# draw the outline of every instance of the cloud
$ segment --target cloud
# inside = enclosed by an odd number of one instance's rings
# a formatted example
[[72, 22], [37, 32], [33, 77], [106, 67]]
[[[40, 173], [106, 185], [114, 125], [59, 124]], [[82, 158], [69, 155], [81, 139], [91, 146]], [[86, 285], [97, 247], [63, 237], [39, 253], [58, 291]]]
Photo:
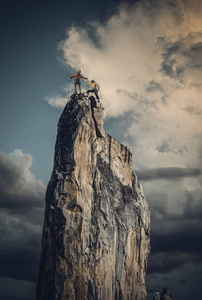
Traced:
[[61, 110], [62, 109], [63, 109], [66, 104], [69, 100], [70, 99], [70, 95], [73, 94], [73, 85], [70, 84], [70, 81], [64, 88], [63, 86], [63, 90], [61, 94], [56, 94], [52, 93], [45, 96], [44, 99], [46, 101], [53, 107]]
[[[185, 84], [189, 83], [190, 78], [190, 72], [192, 76], [192, 83], [193, 81], [193, 75], [195, 80], [197, 80], [198, 71], [202, 71], [202, 32], [189, 32], [186, 37], [181, 37], [176, 41], [171, 41], [167, 42], [165, 38], [159, 40], [163, 45], [163, 51], [162, 56], [163, 60], [161, 64], [161, 70], [163, 74], [169, 77], [177, 79]], [[202, 82], [199, 83], [202, 84]]]
[[[197, 153], [199, 140], [195, 135], [196, 129], [202, 132], [202, 125], [200, 119], [195, 117], [197, 112], [202, 111], [201, 93], [202, 89], [201, 49], [202, 35], [200, 29], [202, 25], [201, 17], [202, 7], [200, 1], [194, 0], [191, 6], [189, 1], [178, 0], [178, 1], [143, 0], [134, 3], [124, 2], [118, 6], [116, 11], [103, 23], [87, 21], [85, 28], [74, 25], [68, 28], [66, 37], [60, 44], [58, 48], [70, 73], [80, 68], [84, 76], [95, 79], [101, 86], [100, 96], [105, 107], [107, 127], [110, 132], [110, 119], [112, 127], [116, 123], [113, 130], [113, 135], [119, 138], [121, 142], [129, 146], [135, 155], [134, 165], [135, 169], [171, 167], [196, 167], [198, 163]], [[48, 101], [53, 106], [62, 108], [67, 101], [66, 97], [60, 96], [49, 96]], [[118, 131], [119, 125], [119, 119], [123, 120], [121, 124], [126, 132], [120, 135]], [[129, 125], [126, 116], [129, 114], [136, 116]], [[185, 111], [191, 112], [190, 106], [194, 107], [193, 114], [189, 113], [185, 120]], [[83, 91], [86, 87], [84, 80], [82, 85]], [[71, 92], [73, 87], [71, 82]]]
[[56, 108], [59, 109], [63, 109], [65, 105], [69, 100], [67, 96], [65, 97], [64, 97], [60, 95], [59, 96], [57, 95], [54, 96], [53, 94], [52, 96], [48, 96], [44, 97], [44, 101], [45, 99], [51, 106]]
[[0, 152], [0, 193], [1, 197], [0, 203], [1, 207], [7, 210], [12, 213], [23, 212], [23, 211], [27, 213], [33, 209], [34, 206], [37, 210], [43, 208], [43, 203], [41, 200], [44, 195], [45, 188], [43, 183], [39, 180], [35, 180], [35, 176], [31, 173], [29, 169], [32, 164], [32, 159], [31, 155], [25, 154], [20, 150], [18, 149], [6, 156], [3, 152]]
[[178, 149], [172, 149], [171, 144], [172, 141], [171, 140], [167, 141], [165, 140], [161, 142], [157, 145], [156, 150], [160, 153], [169, 153], [169, 152], [173, 153], [178, 154], [178, 153], [182, 155], [183, 155], [185, 151], [186, 152], [188, 151], [186, 147], [185, 147]]
[[147, 275], [147, 282], [146, 282], [148, 294], [148, 298], [152, 300], [153, 292], [156, 291], [161, 291], [163, 287], [168, 286], [170, 289], [174, 299], [197, 299], [200, 294], [200, 276], [202, 268], [202, 263], [192, 264], [191, 263], [175, 269], [166, 274], [164, 273], [153, 273]]
[[180, 231], [175, 234], [162, 236], [153, 233], [151, 237], [152, 237], [152, 241], [151, 246], [152, 251], [149, 259], [148, 268], [148, 273], [164, 273], [171, 272], [171, 270], [181, 267], [189, 262], [190, 263], [196, 264], [202, 261], [202, 254], [201, 256], [202, 245], [198, 238], [202, 232], [202, 230], [193, 233], [193, 235], [188, 231], [186, 235], [185, 231]]
[[150, 180], [163, 179], [174, 180], [183, 178], [188, 177], [197, 177], [201, 175], [202, 175], [202, 169], [198, 168], [177, 168], [174, 167], [170, 168], [162, 168], [152, 169], [140, 170], [136, 170], [139, 180], [144, 181]]
[[[148, 273], [155, 273], [153, 272], [166, 273], [171, 272], [171, 270], [178, 268], [184, 265], [189, 261], [191, 263], [195, 263], [200, 262], [202, 258], [200, 254], [199, 253], [196, 257], [195, 252], [191, 255], [184, 253], [181, 251], [174, 251], [169, 253], [167, 252], [161, 253], [159, 252], [155, 254], [153, 253], [150, 257], [149, 262]], [[158, 242], [167, 242], [167, 240], [159, 240], [158, 238]]]
[[[173, 269], [178, 268], [188, 263], [199, 263], [202, 259], [202, 244], [198, 237], [202, 235], [201, 222], [202, 221], [198, 222], [198, 227], [196, 224], [194, 225], [195, 220], [189, 222], [184, 220], [182, 215], [177, 222], [175, 221], [176, 230], [170, 230], [170, 233], [166, 232], [163, 234], [157, 231], [153, 231], [151, 235], [151, 247], [152, 251], [149, 260], [148, 271], [149, 273], [160, 272], [164, 273], [169, 272]], [[174, 221], [171, 217], [169, 223], [164, 216], [165, 223], [166, 221], [168, 226], [170, 222], [171, 228]], [[158, 226], [163, 225], [158, 220]], [[190, 228], [188, 227], [190, 222]]]
[[33, 295], [35, 295], [35, 291], [36, 287], [35, 288], [35, 283], [27, 281], [14, 279], [4, 277], [6, 278], [0, 278], [1, 293], [0, 295], [1, 299], [6, 300], [11, 300], [34, 299]]
[[44, 208], [45, 187], [41, 180], [36, 180], [34, 175], [29, 170], [32, 164], [32, 156], [24, 153], [19, 149], [7, 155], [0, 151], [0, 205], [1, 209], [0, 214], [0, 243], [1, 241], [0, 258], [1, 266], [0, 277], [7, 277], [32, 281], [36, 280], [37, 266], [38, 265], [40, 249], [40, 242], [42, 229]]
[[155, 81], [156, 80], [151, 80], [148, 84], [147, 88], [146, 86], [146, 90], [147, 92], [151, 92], [160, 91], [162, 93], [164, 93], [164, 89], [162, 88], [161, 84]]
[[[150, 98], [148, 93], [161, 93], [164, 98], [169, 94], [175, 92], [176, 87], [186, 90], [185, 86], [179, 86], [179, 81], [183, 80], [184, 84], [197, 82], [199, 77], [195, 76], [193, 81], [193, 70], [197, 69], [201, 73], [201, 53], [202, 35], [200, 31], [200, 16], [190, 7], [189, 3], [181, 0], [173, 2], [169, 1], [151, 1], [145, 0], [130, 4], [125, 2], [120, 5], [115, 14], [110, 17], [104, 24], [93, 22], [88, 22], [85, 28], [73, 26], [67, 30], [67, 38], [60, 43], [60, 49], [68, 66], [76, 70], [79, 66], [87, 77], [96, 77], [96, 81], [100, 82], [103, 99], [107, 107], [107, 114], [113, 116], [119, 115], [135, 107], [135, 103], [130, 98], [120, 94], [117, 90], [126, 90], [130, 94], [136, 93], [143, 98]], [[178, 81], [175, 83], [171, 80], [165, 80], [164, 75]], [[202, 10], [201, 5], [198, 1], [194, 1], [198, 6], [198, 11]], [[186, 78], [183, 77], [186, 72]], [[125, 107], [125, 101], [128, 101]], [[111, 102], [114, 104], [112, 108]]]
[[162, 185], [158, 178], [153, 182], [152, 187], [147, 187], [147, 184], [143, 184], [147, 199], [149, 203], [151, 211], [151, 255], [150, 255], [148, 271], [149, 273], [162, 272], [171, 272], [173, 269], [181, 267], [187, 263], [197, 263], [202, 261], [202, 243], [199, 238], [202, 233], [202, 187], [195, 177], [191, 178], [185, 176], [196, 176], [196, 174], [201, 173], [201, 170], [178, 170], [178, 176], [183, 176], [180, 182], [175, 180], [174, 177], [172, 182], [161, 178]]
[[199, 132], [197, 135], [197, 136], [199, 140], [197, 151], [197, 156], [199, 160], [199, 164], [202, 163], [202, 132]]
[[202, 115], [202, 110], [198, 110], [196, 107], [192, 106], [188, 106], [184, 108], [181, 109], [187, 111], [190, 115], [194, 115], [192, 114], [197, 115]]
[[188, 191], [187, 192], [187, 196], [184, 208], [184, 217], [185, 217], [190, 220], [194, 220], [195, 222], [200, 221], [201, 221], [202, 217], [202, 198], [201, 189], [196, 189], [198, 190]]
[[167, 153], [170, 152], [174, 152], [170, 149], [170, 145], [168, 141], [163, 141], [161, 144], [157, 145], [156, 149], [157, 149], [158, 152], [166, 153], [165, 152]]

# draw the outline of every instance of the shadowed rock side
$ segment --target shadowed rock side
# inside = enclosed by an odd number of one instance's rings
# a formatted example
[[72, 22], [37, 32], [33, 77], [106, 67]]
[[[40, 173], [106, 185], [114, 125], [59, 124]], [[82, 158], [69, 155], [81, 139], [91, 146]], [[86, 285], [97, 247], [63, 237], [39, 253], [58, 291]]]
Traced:
[[136, 176], [132, 171], [132, 154], [130, 150], [110, 136], [103, 130], [104, 110], [101, 104], [96, 105], [96, 101], [83, 99], [77, 96], [73, 96], [70, 102], [68, 102], [59, 120], [53, 172], [47, 189], [44, 227], [42, 241], [42, 249], [37, 290], [37, 299], [55, 300], [78, 299], [106, 300], [119, 299], [145, 300], [146, 296], [145, 277], [148, 257], [150, 249], [150, 212], [141, 187]]

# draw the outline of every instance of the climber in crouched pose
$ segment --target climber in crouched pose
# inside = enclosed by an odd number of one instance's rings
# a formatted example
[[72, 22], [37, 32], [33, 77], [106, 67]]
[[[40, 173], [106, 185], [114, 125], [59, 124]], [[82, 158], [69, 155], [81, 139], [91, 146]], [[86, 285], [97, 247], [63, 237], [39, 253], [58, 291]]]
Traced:
[[87, 90], [87, 97], [89, 93], [90, 92], [95, 93], [95, 95], [98, 101], [100, 101], [98, 96], [98, 92], [100, 89], [99, 85], [93, 80], [89, 81], [87, 78], [87, 82], [91, 85], [92, 89], [91, 90]]

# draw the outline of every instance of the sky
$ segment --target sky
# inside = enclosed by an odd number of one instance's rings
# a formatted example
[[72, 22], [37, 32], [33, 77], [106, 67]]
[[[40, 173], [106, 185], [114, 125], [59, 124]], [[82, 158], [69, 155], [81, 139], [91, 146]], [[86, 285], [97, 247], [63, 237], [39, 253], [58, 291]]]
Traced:
[[[137, 1], [105, 0], [98, 2], [89, 0], [73, 2], [63, 0], [7, 1], [3, 0], [0, 8], [1, 22], [0, 83], [1, 87], [0, 132], [0, 296], [2, 300], [35, 299], [35, 291], [40, 253], [44, 210], [44, 197], [47, 184], [51, 175], [58, 120], [64, 106], [73, 91], [73, 83], [68, 79], [77, 69], [81, 69], [83, 75], [99, 83], [101, 100], [105, 107], [105, 120], [104, 127], [108, 133], [133, 151], [133, 167], [141, 183], [151, 210], [151, 252], [149, 260], [146, 281], [148, 295], [147, 300], [152, 299], [153, 291], [161, 291], [163, 287], [169, 287], [175, 300], [199, 299], [201, 294], [202, 258], [202, 103], [201, 95], [202, 87], [202, 2], [198, 0], [141, 0]], [[90, 87], [82, 81], [82, 91]]]

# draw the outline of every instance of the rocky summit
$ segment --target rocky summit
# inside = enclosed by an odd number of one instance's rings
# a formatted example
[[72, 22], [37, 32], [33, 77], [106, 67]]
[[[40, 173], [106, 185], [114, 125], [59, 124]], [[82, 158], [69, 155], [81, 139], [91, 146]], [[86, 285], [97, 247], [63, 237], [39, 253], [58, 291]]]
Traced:
[[65, 107], [58, 124], [58, 131], [55, 149], [54, 166], [51, 178], [47, 188], [44, 226], [42, 240], [42, 248], [37, 289], [37, 299], [56, 300], [72, 300], [77, 299], [108, 300], [123, 299], [146, 300], [145, 277], [148, 257], [150, 249], [150, 211], [139, 182], [136, 175], [132, 170], [132, 154], [130, 149], [120, 143], [112, 137], [103, 129], [104, 117], [104, 107], [100, 102], [96, 102], [94, 96], [87, 99], [82, 95], [73, 95]]

